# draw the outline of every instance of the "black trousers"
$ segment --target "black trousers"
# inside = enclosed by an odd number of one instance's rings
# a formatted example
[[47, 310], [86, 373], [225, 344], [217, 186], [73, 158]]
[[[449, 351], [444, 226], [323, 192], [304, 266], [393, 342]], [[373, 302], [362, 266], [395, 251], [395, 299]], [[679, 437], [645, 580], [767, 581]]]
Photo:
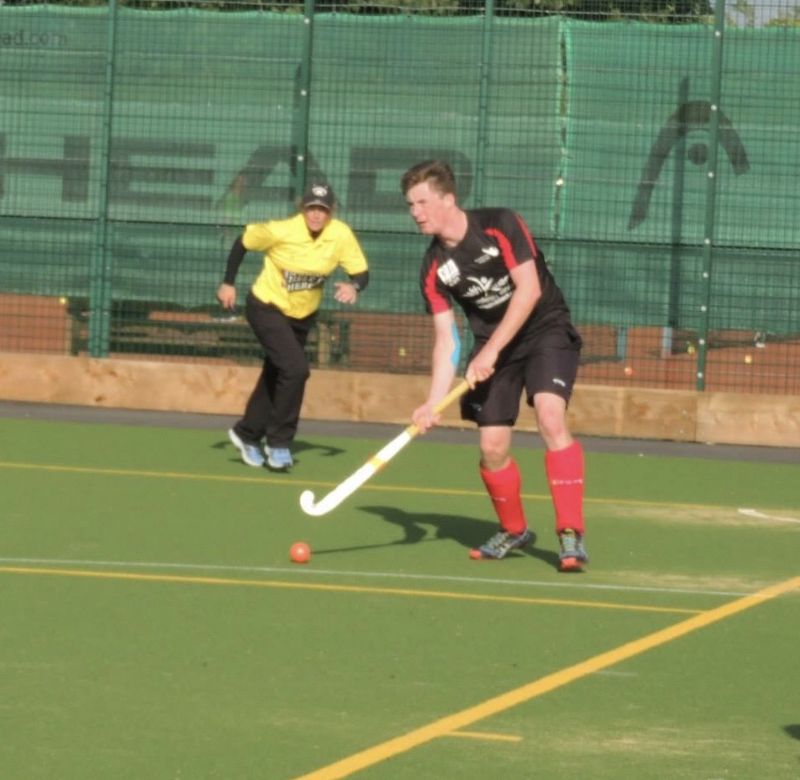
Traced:
[[261, 374], [247, 403], [243, 417], [235, 424], [234, 429], [238, 436], [247, 443], [258, 444], [265, 438], [268, 447], [288, 447], [296, 436], [305, 387], [311, 372], [303, 349], [316, 315], [301, 319], [289, 318], [273, 305], [265, 304], [249, 293], [246, 302], [246, 315], [248, 322], [264, 350], [264, 360]]

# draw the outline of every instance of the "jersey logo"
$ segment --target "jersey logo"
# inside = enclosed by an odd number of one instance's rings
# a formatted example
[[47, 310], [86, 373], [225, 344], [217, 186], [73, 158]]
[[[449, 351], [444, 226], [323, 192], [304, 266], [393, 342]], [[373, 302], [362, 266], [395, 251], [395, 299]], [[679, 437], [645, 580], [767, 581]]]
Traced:
[[512, 292], [510, 276], [506, 275], [497, 280], [488, 277], [466, 277], [471, 286], [463, 293], [463, 299], [473, 299], [476, 307], [482, 309], [492, 309], [503, 304], [511, 297]]
[[482, 247], [482, 254], [473, 261], [477, 264], [484, 264], [500, 256], [500, 250], [496, 247], [491, 245], [487, 247]]
[[478, 277], [470, 276], [466, 278], [472, 285], [465, 291], [464, 296], [466, 298], [474, 298], [480, 295], [488, 293], [492, 288], [494, 280], [488, 277]]
[[451, 287], [456, 285], [460, 279], [460, 272], [458, 266], [452, 259], [448, 259], [443, 265], [438, 268], [437, 275], [441, 281], [446, 286]]
[[283, 274], [285, 286], [288, 292], [295, 292], [323, 287], [327, 277], [320, 275], [308, 275], [285, 271]]

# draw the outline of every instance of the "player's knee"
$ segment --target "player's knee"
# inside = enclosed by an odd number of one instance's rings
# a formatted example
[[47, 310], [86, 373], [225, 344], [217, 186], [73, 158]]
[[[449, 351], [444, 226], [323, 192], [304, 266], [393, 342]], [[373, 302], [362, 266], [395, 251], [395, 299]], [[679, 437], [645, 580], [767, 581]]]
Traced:
[[507, 463], [509, 455], [509, 451], [508, 447], [498, 442], [482, 443], [480, 450], [481, 456], [481, 465], [488, 470], [497, 470], [503, 468]]
[[554, 408], [548, 408], [540, 411], [537, 415], [537, 421], [540, 434], [547, 443], [554, 442], [562, 440], [569, 435], [567, 426], [565, 413], [561, 410]]
[[284, 381], [288, 384], [297, 385], [304, 384], [310, 377], [310, 369], [308, 365], [298, 363], [286, 367], [283, 372]]

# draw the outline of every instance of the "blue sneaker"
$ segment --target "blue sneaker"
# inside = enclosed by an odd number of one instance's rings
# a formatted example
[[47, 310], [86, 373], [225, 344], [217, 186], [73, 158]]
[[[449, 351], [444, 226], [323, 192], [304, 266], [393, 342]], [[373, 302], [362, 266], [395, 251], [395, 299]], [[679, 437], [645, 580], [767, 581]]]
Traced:
[[266, 447], [267, 459], [267, 464], [271, 469], [285, 471], [289, 470], [293, 465], [293, 459], [289, 448], [271, 447]]
[[262, 467], [265, 461], [264, 457], [260, 449], [257, 445], [245, 443], [236, 433], [233, 428], [228, 431], [229, 439], [239, 451], [242, 459], [245, 464], [254, 467]]
[[267, 465], [276, 471], [288, 471], [294, 464], [291, 452], [288, 447], [264, 447], [264, 451], [267, 455]]

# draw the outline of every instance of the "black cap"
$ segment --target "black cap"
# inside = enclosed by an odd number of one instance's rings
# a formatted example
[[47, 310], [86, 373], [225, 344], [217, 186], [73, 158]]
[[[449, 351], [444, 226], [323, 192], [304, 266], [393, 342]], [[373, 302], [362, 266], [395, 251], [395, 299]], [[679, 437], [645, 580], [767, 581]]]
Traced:
[[312, 183], [307, 187], [302, 200], [302, 207], [305, 208], [315, 205], [321, 206], [330, 211], [334, 208], [335, 197], [331, 188], [328, 184], [320, 183]]

